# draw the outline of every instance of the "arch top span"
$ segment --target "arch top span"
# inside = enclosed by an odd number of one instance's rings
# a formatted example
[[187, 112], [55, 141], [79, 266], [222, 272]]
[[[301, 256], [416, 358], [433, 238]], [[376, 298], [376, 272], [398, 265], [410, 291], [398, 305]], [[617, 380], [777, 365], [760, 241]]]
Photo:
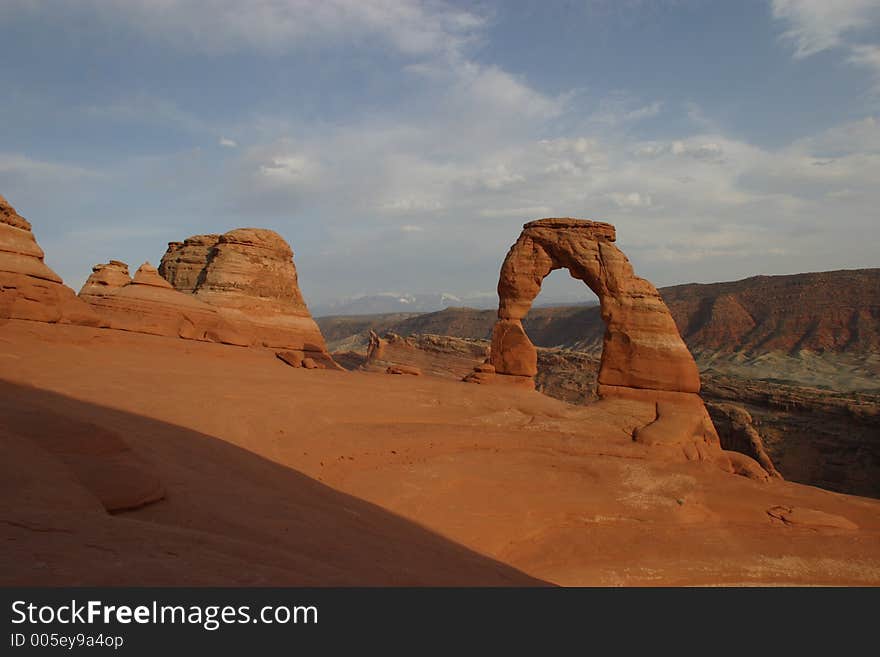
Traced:
[[590, 220], [565, 217], [566, 218], [544, 218], [528, 222], [522, 226], [524, 230], [543, 228], [585, 231], [589, 232], [594, 239], [599, 240], [616, 241], [616, 230], [614, 225], [608, 223]]

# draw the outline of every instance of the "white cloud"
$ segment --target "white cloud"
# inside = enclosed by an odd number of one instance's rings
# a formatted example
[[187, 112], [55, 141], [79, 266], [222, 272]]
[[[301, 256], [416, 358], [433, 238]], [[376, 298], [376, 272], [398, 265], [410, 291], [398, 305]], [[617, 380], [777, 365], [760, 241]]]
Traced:
[[422, 198], [411, 197], [397, 198], [379, 205], [379, 210], [395, 214], [402, 213], [432, 212], [442, 209], [443, 206], [440, 201]]
[[231, 148], [238, 148], [238, 143], [234, 140], [229, 138], [221, 137], [218, 142], [220, 146]]
[[880, 4], [875, 0], [772, 0], [772, 9], [774, 17], [783, 21], [789, 26], [783, 37], [794, 44], [795, 57], [802, 58], [845, 44], [852, 35], [874, 24], [880, 14]]
[[635, 151], [635, 155], [646, 158], [654, 158], [670, 154], [679, 157], [688, 157], [705, 161], [717, 160], [723, 156], [723, 147], [717, 143], [709, 141], [707, 142], [693, 137], [686, 140], [676, 140], [669, 142], [650, 142], [638, 145]]
[[880, 46], [876, 45], [857, 45], [852, 47], [849, 61], [855, 65], [868, 68], [876, 78], [874, 91], [880, 93]]
[[875, 78], [874, 92], [880, 94], [880, 44], [870, 41], [869, 37], [875, 38], [880, 24], [880, 0], [772, 0], [773, 15], [787, 24], [789, 28], [783, 35], [784, 39], [793, 43], [795, 58], [805, 58], [823, 51], [843, 47], [849, 54], [846, 60], [851, 64], [868, 69]]
[[488, 111], [499, 110], [518, 113], [530, 118], [548, 119], [559, 115], [563, 111], [564, 98], [552, 98], [536, 91], [522, 80], [494, 66], [486, 67], [470, 62], [459, 62], [456, 71], [459, 91], [463, 92], [465, 96], [486, 107]]
[[624, 209], [642, 209], [651, 207], [652, 203], [652, 199], [650, 195], [633, 192], [625, 193], [613, 192], [608, 194], [608, 198], [618, 207]]
[[624, 121], [635, 122], [640, 121], [657, 116], [661, 110], [663, 105], [660, 101], [656, 101], [650, 104], [625, 113], [623, 117]]
[[515, 185], [523, 184], [526, 180], [522, 174], [511, 172], [506, 164], [499, 164], [497, 167], [483, 171], [479, 178], [479, 184], [490, 190], [498, 190]]
[[285, 184], [298, 183], [309, 179], [315, 173], [316, 165], [306, 157], [302, 155], [290, 154], [292, 155], [279, 155], [258, 166], [258, 173], [264, 179], [274, 184]]
[[410, 233], [423, 232], [424, 230], [423, 226], [410, 224], [405, 224], [400, 227], [400, 231], [406, 233]]

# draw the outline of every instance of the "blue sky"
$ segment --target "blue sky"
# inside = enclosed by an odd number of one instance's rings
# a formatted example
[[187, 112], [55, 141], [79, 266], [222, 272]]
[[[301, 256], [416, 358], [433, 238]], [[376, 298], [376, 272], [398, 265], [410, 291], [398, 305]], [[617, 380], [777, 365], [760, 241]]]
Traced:
[[[314, 304], [379, 292], [493, 294], [501, 261], [525, 221], [545, 216], [576, 216], [613, 222], [636, 271], [659, 285], [724, 280], [755, 275], [880, 266], [880, 0], [601, 0], [577, 2], [441, 2], [417, 0], [53, 0], [4, 0], [0, 5], [0, 191], [33, 225], [50, 265], [77, 289], [95, 263], [115, 259], [158, 262], [167, 241], [242, 226], [273, 227], [292, 243], [306, 300]], [[549, 296], [586, 297], [581, 285], [557, 273], [548, 282]]]

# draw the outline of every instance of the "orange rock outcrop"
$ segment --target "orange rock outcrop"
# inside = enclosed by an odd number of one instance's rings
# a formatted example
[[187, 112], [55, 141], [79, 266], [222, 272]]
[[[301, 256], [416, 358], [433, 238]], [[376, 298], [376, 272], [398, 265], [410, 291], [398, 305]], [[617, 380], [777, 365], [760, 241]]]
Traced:
[[98, 326], [101, 322], [88, 305], [77, 298], [73, 290], [64, 285], [62, 279], [45, 264], [43, 251], [36, 242], [29, 222], [19, 215], [6, 199], [0, 196], [0, 319], [19, 319], [58, 323], [68, 323]]
[[112, 261], [108, 264], [95, 266], [91, 275], [80, 291], [80, 297], [88, 302], [108, 328], [165, 336], [246, 346], [248, 342], [211, 306], [189, 295], [177, 291], [148, 263], [144, 263], [137, 271], [133, 279], [128, 279], [128, 266], [118, 261]]
[[279, 234], [268, 229], [242, 228], [219, 235], [197, 235], [180, 242], [171, 242], [158, 270], [177, 290], [187, 293], [217, 309], [223, 318], [253, 345], [282, 349], [303, 359], [310, 358], [329, 367], [338, 368], [329, 354], [319, 328], [312, 318], [299, 288], [298, 277], [291, 248]]

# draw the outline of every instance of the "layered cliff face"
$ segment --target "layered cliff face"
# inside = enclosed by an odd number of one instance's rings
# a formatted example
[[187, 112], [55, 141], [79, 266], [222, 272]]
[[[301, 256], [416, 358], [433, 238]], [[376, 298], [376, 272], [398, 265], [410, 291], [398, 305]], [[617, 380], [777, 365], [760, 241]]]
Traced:
[[460, 380], [489, 356], [489, 345], [485, 341], [469, 340], [430, 335], [421, 335], [404, 338], [391, 332], [381, 337], [372, 331], [366, 353], [359, 368], [369, 371], [386, 371], [390, 368], [413, 368], [425, 374]]
[[802, 350], [821, 352], [875, 352], [880, 349], [880, 269], [847, 270], [779, 276], [759, 276], [737, 281], [704, 285], [692, 284], [664, 288], [661, 293], [671, 309], [688, 344], [696, 351], [747, 352], [778, 352], [796, 353]]
[[73, 291], [63, 284], [62, 279], [44, 263], [44, 253], [33, 236], [30, 223], [18, 214], [5, 198], [0, 195], [0, 319], [18, 319], [99, 326], [100, 321], [87, 305], [77, 298]]
[[253, 345], [284, 349], [304, 359], [311, 358], [327, 366], [336, 367], [328, 352], [319, 328], [312, 318], [300, 290], [291, 248], [278, 233], [265, 229], [243, 228], [230, 231], [222, 235], [197, 235], [180, 242], [171, 242], [158, 270], [180, 292], [191, 293], [195, 298], [212, 306]]
[[164, 278], [176, 289], [182, 292], [194, 292], [198, 286], [200, 276], [204, 270], [210, 254], [220, 239], [220, 235], [215, 234], [194, 235], [181, 242], [169, 242], [168, 248], [159, 265], [158, 272]]

